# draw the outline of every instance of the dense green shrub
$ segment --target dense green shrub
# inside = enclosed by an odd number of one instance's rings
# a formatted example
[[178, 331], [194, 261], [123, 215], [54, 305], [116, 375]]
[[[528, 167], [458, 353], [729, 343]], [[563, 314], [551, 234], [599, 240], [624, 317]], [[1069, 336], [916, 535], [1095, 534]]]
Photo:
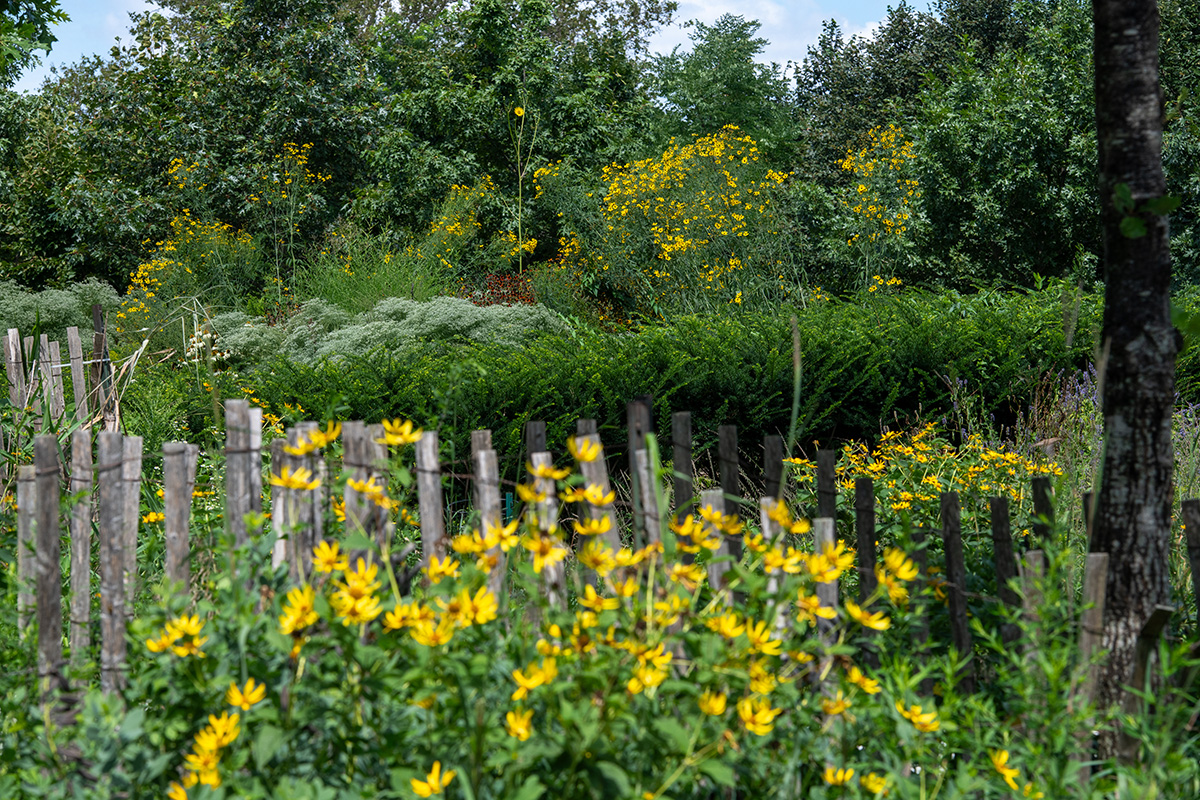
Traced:
[[[640, 394], [653, 396], [657, 431], [668, 432], [671, 410], [691, 410], [699, 446], [709, 447], [719, 424], [737, 423], [745, 457], [757, 465], [763, 434], [788, 433], [793, 377], [792, 338], [788, 314], [733, 314], [714, 318], [687, 316], [620, 335], [590, 330], [547, 332], [519, 348], [503, 341], [439, 342], [402, 350], [361, 350], [341, 358], [312, 358], [326, 340], [347, 341], [350, 334], [324, 333], [341, 327], [347, 315], [325, 308], [288, 325], [309, 332], [283, 345], [284, 354], [299, 348], [305, 359], [278, 357], [248, 368], [243, 376], [276, 411], [286, 402], [314, 410], [343, 407], [346, 418], [410, 417], [430, 426], [440, 421], [443, 435], [462, 453], [471, 429], [491, 428], [498, 452], [520, 453], [524, 420], [546, 420], [551, 442], [560, 443], [574, 431], [576, 418], [597, 418], [612, 453], [621, 452], [626, 403]], [[1099, 324], [1100, 297], [1082, 296], [1069, 343], [1063, 320], [1076, 314], [1073, 299], [1053, 290], [1035, 293], [869, 295], [863, 302], [819, 302], [796, 312], [803, 355], [799, 429], [802, 440], [876, 435], [881, 427], [952, 414], [954, 402], [972, 397], [978, 413], [995, 425], [1008, 423], [1027, 404], [1039, 373], [1087, 363], [1092, 353], [1092, 332]], [[355, 346], [364, 345], [387, 324], [380, 320], [357, 328]], [[223, 334], [226, 347], [236, 340], [233, 332]]]
[[86, 282], [71, 284], [61, 289], [48, 289], [38, 292], [25, 289], [10, 281], [0, 281], [0, 333], [16, 327], [23, 335], [31, 335], [35, 325], [40, 322], [42, 332], [47, 334], [51, 340], [60, 340], [65, 345], [65, 328], [73, 326], [90, 331], [92, 327], [91, 309], [94, 304], [100, 304], [107, 314], [119, 306], [118, 294], [108, 285], [92, 279]]
[[427, 301], [418, 301], [405, 298], [390, 298], [380, 301], [372, 310], [355, 315], [319, 298], [307, 302], [282, 326], [274, 326], [243, 313], [234, 312], [218, 315], [211, 324], [221, 339], [221, 348], [231, 351], [236, 363], [258, 363], [275, 353], [282, 353], [288, 360], [303, 361], [325, 358], [350, 359], [386, 351], [394, 354], [406, 351], [421, 342], [462, 340], [480, 343], [495, 343], [516, 348], [540, 333], [568, 334], [568, 327], [562, 318], [542, 306], [530, 305], [506, 305], [476, 306], [465, 299], [443, 296]]

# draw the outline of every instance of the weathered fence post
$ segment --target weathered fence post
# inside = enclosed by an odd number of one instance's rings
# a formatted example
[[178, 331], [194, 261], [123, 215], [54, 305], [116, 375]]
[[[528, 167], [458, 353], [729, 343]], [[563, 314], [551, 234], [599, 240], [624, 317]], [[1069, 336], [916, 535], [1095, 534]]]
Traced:
[[[1157, 648], [1158, 640], [1173, 611], [1170, 606], [1156, 605], [1151, 614], [1144, 624], [1137, 640], [1132, 675], [1128, 685], [1136, 691], [1125, 691], [1122, 710], [1125, 715], [1137, 716], [1139, 705], [1144, 702], [1139, 694], [1147, 689], [1146, 682], [1150, 658]], [[1118, 753], [1121, 760], [1127, 764], [1134, 763], [1137, 758], [1140, 741], [1123, 728], [1121, 732]]]
[[640, 543], [644, 546], [661, 542], [660, 520], [657, 493], [657, 478], [652, 473], [648, 449], [643, 448], [634, 452], [636, 472], [641, 493], [641, 504], [643, 512], [643, 524], [644, 540]]
[[61, 350], [59, 341], [49, 341], [46, 334], [41, 334], [41, 352], [40, 357], [42, 373], [42, 380], [47, 407], [50, 411], [51, 419], [55, 424], [60, 423], [65, 414], [65, 400], [61, 364]]
[[[703, 525], [705, 531], [704, 538], [717, 537], [721, 543], [717, 550], [712, 552], [707, 569], [708, 579], [711, 589], [716, 592], [727, 588], [726, 576], [731, 569], [729, 539], [718, 526], [699, 515], [696, 522]], [[710, 489], [701, 491], [699, 502], [701, 512], [708, 508], [718, 513], [723, 513], [725, 497], [722, 489]], [[732, 593], [726, 596], [726, 605], [732, 604]]]
[[263, 409], [259, 407], [250, 407], [249, 412], [248, 453], [246, 458], [248, 472], [250, 511], [261, 514], [263, 510], [263, 496], [262, 427]]
[[817, 450], [817, 490], [818, 502], [817, 517], [836, 519], [836, 504], [837, 500], [836, 479], [836, 467], [837, 451], [829, 450]]
[[1090, 663], [1095, 652], [1100, 646], [1103, 638], [1103, 621], [1106, 593], [1107, 570], [1109, 557], [1107, 553], [1090, 553], [1086, 556], [1082, 601], [1084, 605], [1080, 620], [1079, 643], [1079, 654], [1081, 662], [1088, 665], [1084, 682], [1080, 691], [1080, 697], [1086, 703], [1094, 702], [1099, 675], [1098, 666]]
[[126, 648], [125, 637], [125, 607], [123, 538], [124, 495], [125, 483], [122, 478], [123, 438], [119, 433], [104, 430], [98, 437], [97, 477], [99, 504], [99, 532], [101, 591], [101, 689], [112, 694], [123, 687]]
[[80, 423], [87, 424], [90, 420], [87, 389], [83, 361], [82, 341], [77, 327], [67, 327], [68, 354], [69, 358], [73, 393], [75, 404], [75, 417]]
[[963, 693], [971, 695], [975, 691], [973, 643], [969, 625], [966, 598], [966, 572], [961, 533], [961, 513], [958, 492], [942, 492], [941, 497], [941, 513], [951, 620], [951, 632], [954, 645], [964, 663], [960, 683]]
[[[737, 431], [736, 425], [720, 425], [718, 429], [718, 443], [719, 473], [723, 502], [715, 507], [728, 515], [738, 514], [740, 504], [740, 472]], [[742, 557], [742, 543], [740, 538], [720, 535], [725, 545], [722, 551], [730, 554], [735, 562]]]
[[1054, 519], [1054, 509], [1052, 501], [1052, 491], [1050, 479], [1043, 476], [1033, 477], [1031, 482], [1035, 517], [1032, 526], [1034, 535], [1040, 547], [1050, 535]]
[[[536, 478], [534, 486], [537, 493], [545, 495], [545, 499], [537, 503], [537, 524], [542, 535], [550, 535], [557, 530], [558, 516], [558, 502], [556, 497], [554, 480], [548, 477]], [[565, 609], [566, 600], [564, 563], [560, 562], [545, 566], [541, 574], [545, 594], [550, 608]], [[535, 468], [548, 468], [554, 466], [550, 452], [532, 452], [530, 458]]]
[[[1011, 524], [1008, 499], [1003, 497], [991, 497], [989, 501], [993, 547], [993, 554], [998, 594], [1004, 604], [1013, 611], [1021, 607], [1021, 597], [1012, 584], [1018, 578], [1018, 572], [1011, 535]], [[1001, 630], [1002, 641], [1007, 645], [1013, 644], [1020, 637], [1020, 627], [1012, 622], [1002, 623]]]
[[447, 544], [444, 526], [444, 507], [442, 493], [440, 466], [438, 459], [438, 432], [426, 430], [416, 445], [416, 464], [418, 485], [420, 525], [422, 537], [422, 564], [427, 567], [432, 557], [445, 558]]
[[[831, 517], [818, 517], [812, 520], [814, 540], [814, 551], [821, 554], [828, 548], [836, 547], [836, 541], [835, 520]], [[822, 606], [835, 609], [838, 605], [839, 583], [836, 579], [828, 582], [817, 583], [815, 588], [816, 594]], [[822, 618], [818, 622], [818, 627], [823, 630], [828, 630], [831, 626], [828, 620]]]
[[71, 495], [80, 495], [72, 506], [70, 521], [71, 560], [70, 569], [70, 581], [69, 642], [72, 666], [79, 670], [85, 664], [90, 647], [91, 559], [93, 466], [91, 434], [89, 430], [76, 429], [71, 436], [72, 459], [70, 487]]
[[[497, 454], [493, 449], [478, 450], [473, 457], [475, 477], [475, 503], [480, 515], [480, 532], [485, 538], [490, 530], [498, 532], [503, 529]], [[498, 543], [488, 551], [487, 556], [493, 563], [488, 579], [488, 589], [499, 596], [504, 584], [506, 565], [506, 555], [500, 543]]]
[[[767, 614], [767, 618], [773, 630], [782, 638], [782, 634], [790, 628], [790, 622], [786, 610], [789, 601], [787, 597], [778, 597], [781, 576], [773, 572], [767, 578], [767, 593], [772, 599]], [[784, 501], [771, 494], [760, 498], [759, 504], [760, 514], [760, 524], [765, 543], [771, 548], [782, 544], [785, 533], [781, 525], [771, 516], [777, 504]]]
[[765, 496], [782, 499], [784, 486], [783, 477], [784, 442], [781, 436], [767, 433], [764, 437], [764, 492]]
[[60, 513], [60, 469], [57, 438], [53, 435], [43, 435], [35, 438], [35, 460], [37, 491], [36, 579], [38, 636], [38, 679], [43, 699], [50, 692], [64, 688], [62, 668], [62, 613], [60, 549], [61, 524]]
[[225, 511], [227, 531], [237, 547], [244, 545], [248, 539], [245, 518], [251, 509], [250, 498], [250, 417], [248, 401], [243, 399], [230, 399], [225, 401], [225, 417], [226, 439], [225, 454], [226, 484]]
[[876, 530], [875, 499], [873, 481], [870, 477], [858, 477], [855, 482], [855, 524], [858, 552], [859, 596], [860, 603], [864, 602], [876, 591], [877, 579], [875, 574], [876, 556]]
[[[603, 447], [598, 434], [593, 433], [576, 438], [581, 446], [598, 447], [599, 453], [592, 461], [585, 461], [580, 464], [580, 470], [586, 485], [598, 487], [601, 494], [607, 495], [611, 490]], [[620, 532], [614, 506], [612, 502], [599, 506], [587, 502], [590, 518], [594, 520], [608, 519], [608, 529], [603, 535], [604, 542], [616, 552], [621, 548]]]
[[673, 502], [676, 521], [682, 521], [694, 506], [691, 415], [689, 411], [673, 412], [671, 419], [671, 428], [673, 463]]
[[166, 442], [163, 446], [163, 466], [164, 534], [165, 542], [164, 569], [167, 579], [177, 585], [180, 592], [185, 594], [189, 591], [190, 577], [190, 557], [189, 544], [191, 492], [188, 486], [189, 459], [193, 455], [185, 442]]
[[1182, 502], [1181, 508], [1193, 583], [1193, 589], [1196, 600], [1197, 618], [1200, 619], [1200, 500], [1194, 499], [1187, 499]]
[[548, 452], [546, 421], [538, 420], [531, 420], [526, 422], [524, 430], [524, 440], [526, 456], [531, 459], [534, 453]]
[[138, 566], [137, 562], [140, 515], [140, 505], [143, 441], [141, 436], [124, 436], [123, 441], [122, 478], [125, 485], [123, 493], [124, 510], [122, 516], [123, 524], [123, 541], [122, 548], [123, 558], [125, 602], [124, 606], [127, 617], [132, 617], [138, 579]]
[[643, 496], [637, 464], [637, 453], [645, 448], [646, 435], [653, 432], [652, 425], [652, 399], [648, 396], [640, 396], [628, 402], [626, 407], [628, 440], [628, 467], [630, 478], [630, 498], [633, 515], [633, 533], [635, 543], [645, 530], [645, 512], [643, 504]]
[[35, 545], [34, 534], [37, 504], [36, 467], [32, 465], [20, 465], [18, 469], [17, 502], [18, 509], [17, 548], [17, 607], [18, 629], [22, 636], [30, 622], [34, 607]]

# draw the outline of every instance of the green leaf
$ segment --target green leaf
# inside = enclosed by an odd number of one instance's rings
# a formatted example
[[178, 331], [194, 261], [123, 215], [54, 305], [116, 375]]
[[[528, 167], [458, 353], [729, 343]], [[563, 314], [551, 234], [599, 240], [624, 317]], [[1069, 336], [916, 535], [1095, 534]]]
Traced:
[[342, 543], [342, 551], [352, 552], [356, 550], [375, 550], [375, 542], [365, 535], [360, 531], [356, 531], [347, 536]]
[[607, 796], [626, 797], [632, 795], [632, 788], [625, 770], [618, 765], [610, 761], [599, 761], [594, 768], [603, 776], [604, 780], [611, 784], [614, 791], [602, 793]]
[[1129, 216], [1125, 216], [1120, 223], [1120, 230], [1123, 236], [1130, 239], [1136, 239], [1145, 236], [1147, 232], [1144, 222], [1140, 218]]
[[284, 741], [284, 735], [281, 729], [272, 725], [262, 725], [252, 745], [252, 751], [257, 769], [261, 771], [274, 755], [278, 752]]
[[1117, 210], [1124, 214], [1131, 212], [1135, 207], [1135, 205], [1129, 185], [1123, 182], [1118, 184], [1114, 187], [1113, 196], [1113, 201]]
[[736, 782], [735, 773], [732, 767], [722, 761], [714, 759], [709, 759], [700, 763], [698, 767], [699, 771], [711, 778], [717, 783], [723, 786], [729, 787], [733, 787]]
[[141, 737], [143, 732], [143, 725], [145, 717], [145, 711], [140, 708], [135, 708], [127, 714], [120, 727], [120, 736], [125, 741], [132, 741]]
[[1144, 205], [1145, 209], [1151, 213], [1159, 215], [1169, 214], [1176, 210], [1181, 204], [1181, 197], [1168, 195], [1147, 200]]
[[511, 796], [511, 800], [537, 800], [545, 793], [545, 787], [541, 782], [538, 776], [532, 774], [526, 780], [517, 793]]
[[653, 727], [664, 737], [669, 740], [678, 752], [683, 753], [687, 752], [690, 740], [688, 733], [677, 720], [667, 717], [662, 717], [654, 720]]

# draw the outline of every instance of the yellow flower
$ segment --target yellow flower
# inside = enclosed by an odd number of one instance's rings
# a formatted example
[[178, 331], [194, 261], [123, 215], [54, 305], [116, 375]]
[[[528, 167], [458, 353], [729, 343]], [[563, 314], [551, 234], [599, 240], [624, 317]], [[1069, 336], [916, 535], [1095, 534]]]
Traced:
[[765, 697], [756, 698], [746, 697], [737, 702], [737, 711], [742, 722], [748, 731], [757, 735], [762, 736], [769, 734], [773, 728], [775, 718], [782, 712], [782, 708], [772, 708], [769, 699]]
[[319, 487], [321, 483], [320, 479], [312, 479], [312, 471], [304, 468], [300, 468], [293, 472], [287, 467], [283, 467], [279, 476], [270, 475], [270, 485], [297, 490], [313, 490]]
[[433, 619], [426, 618], [416, 622], [410, 627], [410, 636], [419, 644], [429, 647], [435, 647], [448, 643], [453, 637], [455, 626], [454, 620], [448, 617], [444, 617], [436, 623]]
[[620, 607], [620, 601], [616, 598], [605, 598], [598, 595], [595, 589], [590, 583], [585, 586], [584, 596], [578, 600], [580, 605], [599, 613], [605, 610], [612, 610]]
[[886, 777], [877, 774], [872, 772], [860, 777], [860, 785], [867, 791], [877, 795], [885, 792], [887, 781]]
[[937, 718], [936, 711], [922, 713], [922, 706], [914, 705], [907, 710], [901, 701], [896, 701], [895, 706], [900, 714], [911, 722], [918, 731], [925, 732], [933, 732], [939, 730], [940, 722]]
[[1040, 800], [1045, 797], [1043, 792], [1035, 790], [1032, 783], [1026, 783], [1023, 790], [1023, 796], [1032, 800]]
[[771, 632], [767, 621], [754, 622], [747, 620], [745, 632], [753, 651], [767, 655], [778, 655], [782, 645], [781, 641], [771, 638]]
[[427, 569], [427, 573], [429, 578], [432, 583], [437, 584], [445, 577], [452, 577], [457, 578], [459, 573], [460, 563], [449, 556], [439, 561], [436, 555], [430, 557], [430, 563]]
[[667, 576], [671, 581], [680, 583], [689, 591], [694, 591], [699, 583], [703, 581], [706, 574], [703, 568], [697, 564], [691, 564], [673, 563], [668, 569]]
[[851, 703], [848, 699], [844, 698], [842, 691], [838, 690], [834, 698], [824, 698], [822, 701], [822, 709], [827, 715], [836, 716], [841, 714], [851, 707]]
[[604, 506], [612, 503], [615, 499], [615, 491], [611, 490], [605, 494], [601, 486], [594, 484], [589, 484], [584, 490], [583, 495], [583, 499], [594, 506]]
[[513, 670], [511, 674], [518, 687], [511, 696], [512, 701], [518, 701], [526, 697], [531, 690], [545, 684], [549, 683], [557, 674], [556, 662], [554, 658], [543, 658], [541, 667], [531, 662], [526, 668], [524, 672], [520, 670]]
[[161, 512], [150, 512], [142, 517], [142, 522], [146, 524], [152, 524], [163, 521], [165, 518], [165, 514]]
[[430, 772], [424, 782], [415, 778], [411, 779], [411, 784], [414, 792], [423, 799], [435, 794], [441, 794], [454, 778], [456, 773], [454, 770], [448, 770], [442, 774], [440, 761], [435, 761]]
[[236, 713], [231, 715], [227, 712], [223, 712], [221, 716], [209, 715], [208, 719], [209, 725], [206, 731], [214, 735], [217, 747], [225, 747], [237, 739], [240, 732], [239, 723], [240, 715]]
[[552, 566], [563, 560], [567, 554], [567, 551], [556, 537], [548, 534], [535, 533], [534, 535], [526, 537], [521, 541], [522, 546], [530, 551], [534, 559], [533, 566], [535, 573], [539, 574], [548, 566]]
[[567, 440], [567, 446], [569, 451], [576, 461], [581, 462], [590, 462], [594, 461], [599, 457], [603, 447], [598, 443], [591, 443], [586, 440], [572, 437]]
[[464, 603], [469, 608], [467, 612], [471, 623], [479, 625], [496, 619], [498, 610], [498, 598], [486, 587], [480, 587], [472, 597], [468, 595], [467, 590], [463, 590], [462, 595], [465, 599]]
[[263, 700], [265, 696], [265, 686], [260, 684], [258, 686], [253, 678], [249, 678], [244, 688], [239, 688], [236, 683], [231, 682], [226, 694], [226, 702], [234, 706], [239, 707], [244, 711], [248, 711], [251, 706]]
[[169, 785], [167, 796], [169, 800], [187, 800], [187, 793], [183, 786], [180, 783], [172, 781]]
[[335, 542], [331, 544], [321, 540], [313, 551], [313, 568], [319, 572], [328, 573], [335, 571], [342, 571], [348, 569], [348, 558], [345, 554], [339, 553], [339, 544]]
[[538, 491], [535, 485], [521, 483], [517, 485], [517, 493], [520, 500], [525, 503], [539, 503], [544, 502], [547, 498], [546, 493]]
[[806, 621], [811, 624], [815, 624], [817, 617], [828, 619], [836, 619], [836, 611], [831, 607], [821, 605], [820, 600], [814, 595], [806, 595], [802, 587], [798, 592], [796, 607], [796, 616], [798, 621]]
[[745, 631], [745, 625], [740, 622], [737, 614], [731, 611], [706, 620], [706, 625], [709, 629], [728, 639], [733, 639]]
[[713, 716], [718, 716], [724, 713], [727, 705], [727, 697], [725, 693], [706, 691], [701, 694], [698, 703], [699, 707], [703, 714]]
[[385, 431], [384, 438], [375, 441], [389, 445], [402, 446], [419, 441], [423, 434], [423, 430], [419, 428], [414, 430], [412, 420], [403, 421], [399, 419], [391, 420], [383, 419], [382, 424]]
[[611, 520], [609, 516], [605, 515], [594, 519], [590, 519], [582, 522], [578, 520], [573, 522], [574, 529], [577, 534], [586, 536], [603, 534], [608, 532], [611, 527]]
[[840, 786], [845, 785], [850, 782], [854, 774], [854, 769], [836, 768], [829, 766], [825, 769], [823, 776], [826, 783], [833, 786]]
[[912, 580], [917, 577], [918, 571], [912, 559], [908, 558], [905, 553], [897, 548], [888, 548], [884, 555], [884, 563], [889, 572], [899, 580]]
[[875, 694], [881, 691], [878, 680], [867, 678], [857, 666], [852, 666], [848, 674], [847, 679], [868, 694]]
[[591, 540], [580, 550], [577, 556], [579, 563], [593, 570], [601, 577], [607, 577], [618, 564], [611, 548], [601, 541]]
[[568, 468], [556, 468], [551, 465], [539, 465], [535, 466], [532, 462], [528, 462], [526, 466], [527, 472], [533, 477], [542, 479], [559, 480], [565, 479], [572, 471]]
[[506, 724], [506, 730], [508, 735], [521, 741], [525, 741], [529, 739], [532, 733], [531, 722], [533, 711], [532, 709], [524, 711], [517, 709], [507, 713], [505, 718]]
[[516, 106], [513, 111], [514, 115], [518, 117], [523, 117], [524, 113], [525, 113], [523, 108], [519, 106]]
[[283, 611], [279, 618], [280, 632], [286, 635], [295, 634], [318, 620], [319, 616], [314, 607], [315, 599], [314, 589], [306, 584], [302, 587], [296, 587], [289, 591]]
[[868, 613], [852, 601], [847, 600], [845, 606], [848, 613], [853, 619], [865, 627], [878, 631], [883, 631], [890, 628], [890, 620], [881, 612]]
[[1009, 755], [1008, 750], [1000, 750], [996, 751], [990, 751], [989, 755], [994, 768], [1000, 774], [1011, 789], [1017, 790], [1018, 788], [1015, 777], [1019, 775], [1019, 769], [1007, 766]]

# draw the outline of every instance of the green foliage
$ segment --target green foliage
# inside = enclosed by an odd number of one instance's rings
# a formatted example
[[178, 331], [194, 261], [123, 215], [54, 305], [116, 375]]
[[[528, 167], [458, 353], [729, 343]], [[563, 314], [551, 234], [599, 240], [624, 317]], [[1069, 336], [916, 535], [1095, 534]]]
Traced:
[[19, 76], [22, 70], [37, 63], [38, 59], [33, 53], [36, 49], [49, 53], [57, 38], [52, 31], [52, 26], [69, 21], [69, 17], [60, 7], [60, 0], [5, 0], [0, 6], [0, 83], [5, 87], [10, 86]]
[[944, 82], [936, 82], [926, 89], [916, 127], [911, 132], [919, 154], [914, 164], [923, 191], [922, 204], [928, 223], [918, 231], [918, 260], [903, 277], [907, 281], [938, 281], [960, 286], [995, 283], [1031, 286], [1034, 275], [1071, 275], [1078, 248], [1099, 253], [1099, 208], [1096, 198], [1094, 116], [1089, 54], [1092, 40], [1086, 34], [1087, 10], [1079, 4], [1062, 4], [1049, 25], [1032, 30], [1026, 51], [1001, 53], [989, 67], [967, 50]]
[[709, 135], [729, 125], [738, 126], [757, 142], [773, 164], [787, 159], [797, 132], [785, 102], [788, 88], [780, 67], [775, 64], [767, 66], [755, 62], [768, 41], [754, 36], [761, 23], [726, 13], [710, 26], [694, 20], [686, 24], [696, 29], [690, 36], [694, 44], [691, 52], [681, 52], [678, 46], [670, 54], [656, 59], [654, 81], [663, 103], [662, 138]]
[[90, 342], [90, 332], [93, 326], [92, 305], [99, 304], [110, 317], [119, 307], [119, 299], [112, 287], [100, 282], [92, 280], [71, 284], [61, 289], [46, 289], [34, 292], [9, 281], [0, 281], [0, 330], [18, 329], [23, 336], [32, 334], [35, 324], [40, 324], [41, 332], [47, 334], [50, 339], [62, 342], [65, 355], [66, 327], [78, 327], [85, 342]]
[[380, 301], [371, 310], [354, 315], [320, 298], [305, 302], [283, 326], [271, 325], [241, 313], [221, 314], [210, 323], [220, 338], [219, 348], [231, 351], [234, 363], [256, 365], [268, 360], [277, 353], [297, 362], [307, 362], [327, 358], [350, 362], [383, 351], [399, 357], [433, 343], [475, 342], [517, 348], [543, 334], [567, 335], [569, 328], [561, 318], [539, 305], [500, 305], [476, 306], [465, 299], [443, 296], [426, 301], [395, 297]]
[[[427, 345], [374, 354], [359, 350], [328, 361], [312, 361], [313, 352], [352, 334], [354, 347], [395, 330], [382, 314], [360, 326], [345, 328], [349, 316], [327, 305], [312, 304], [281, 351], [305, 354], [304, 361], [278, 359], [241, 367], [272, 411], [280, 413], [284, 403], [321, 409], [344, 403], [348, 417], [372, 420], [404, 416], [430, 426], [440, 419], [443, 439], [466, 453], [471, 429], [491, 428], [499, 452], [519, 453], [526, 419], [545, 419], [553, 441], [572, 434], [577, 417], [598, 419], [607, 442], [621, 441], [628, 398], [652, 395], [657, 430], [668, 430], [671, 410], [691, 410], [700, 449], [715, 444], [717, 425], [736, 421], [744, 443], [787, 431], [792, 383], [792, 338], [787, 315], [742, 313], [710, 317], [681, 317], [618, 335], [583, 329], [529, 337], [522, 346], [476, 343]], [[978, 392], [982, 417], [996, 416], [996, 425], [1011, 425], [1032, 396], [1037, 376], [1047, 370], [1082, 366], [1092, 356], [1091, 331], [1099, 326], [1099, 298], [1084, 297], [1070, 348], [1065, 345], [1063, 300], [1057, 291], [1027, 294], [934, 295], [908, 291], [854, 302], [816, 301], [796, 311], [802, 344], [801, 440], [876, 435], [882, 420], [933, 418], [950, 412], [952, 388], [959, 379]], [[518, 464], [503, 466], [513, 476]]]

